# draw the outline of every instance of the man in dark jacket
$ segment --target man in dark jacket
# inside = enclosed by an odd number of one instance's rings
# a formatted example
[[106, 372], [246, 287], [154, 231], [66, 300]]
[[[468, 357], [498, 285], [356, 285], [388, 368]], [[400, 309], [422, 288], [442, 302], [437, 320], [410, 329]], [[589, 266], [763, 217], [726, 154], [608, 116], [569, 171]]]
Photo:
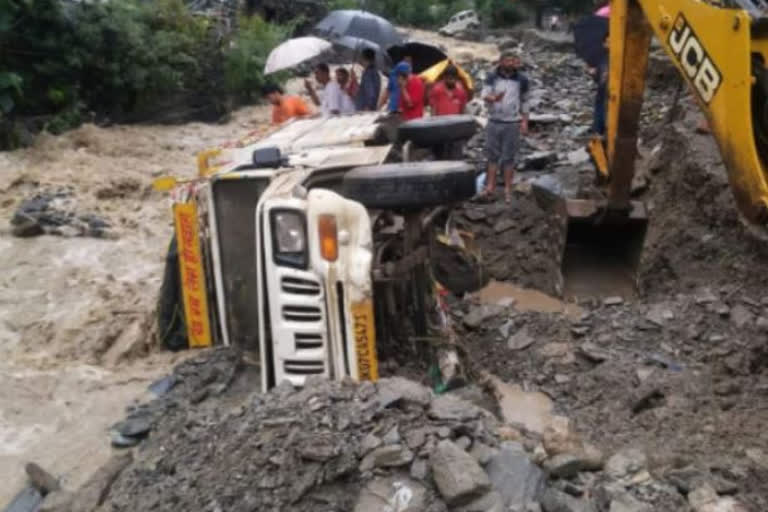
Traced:
[[497, 171], [500, 167], [504, 170], [505, 186], [505, 197], [508, 204], [511, 199], [511, 190], [521, 134], [528, 134], [528, 107], [527, 100], [529, 85], [527, 77], [520, 72], [521, 58], [517, 53], [508, 52], [503, 54], [496, 70], [488, 75], [483, 86], [482, 97], [488, 106], [489, 118], [486, 130], [486, 154], [488, 159], [486, 195], [491, 196], [495, 193]]
[[360, 83], [355, 100], [356, 111], [376, 111], [378, 108], [379, 97], [381, 93], [381, 78], [375, 64], [375, 54], [374, 50], [370, 48], [365, 48], [362, 53], [362, 63], [365, 68], [361, 77]]

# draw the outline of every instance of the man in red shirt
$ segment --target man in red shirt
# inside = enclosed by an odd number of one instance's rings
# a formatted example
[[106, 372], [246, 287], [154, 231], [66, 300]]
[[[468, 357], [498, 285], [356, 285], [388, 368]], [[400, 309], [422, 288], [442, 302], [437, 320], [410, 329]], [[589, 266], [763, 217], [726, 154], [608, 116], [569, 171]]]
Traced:
[[454, 115], [463, 113], [468, 100], [468, 95], [464, 87], [458, 79], [458, 70], [453, 66], [449, 66], [444, 72], [441, 80], [434, 84], [431, 89], [429, 95], [429, 102], [433, 116]]
[[423, 117], [424, 107], [424, 83], [420, 77], [411, 73], [411, 66], [405, 62], [400, 62], [396, 68], [398, 82], [400, 89], [399, 108], [402, 119], [406, 121]]

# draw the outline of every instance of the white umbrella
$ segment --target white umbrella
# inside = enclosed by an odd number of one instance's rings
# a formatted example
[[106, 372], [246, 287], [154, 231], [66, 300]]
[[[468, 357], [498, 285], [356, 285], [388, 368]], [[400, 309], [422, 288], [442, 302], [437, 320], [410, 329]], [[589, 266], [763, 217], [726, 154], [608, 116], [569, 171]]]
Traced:
[[305, 61], [316, 57], [329, 50], [333, 46], [329, 42], [319, 38], [311, 37], [301, 37], [287, 40], [273, 49], [269, 55], [263, 73], [268, 74], [293, 67]]

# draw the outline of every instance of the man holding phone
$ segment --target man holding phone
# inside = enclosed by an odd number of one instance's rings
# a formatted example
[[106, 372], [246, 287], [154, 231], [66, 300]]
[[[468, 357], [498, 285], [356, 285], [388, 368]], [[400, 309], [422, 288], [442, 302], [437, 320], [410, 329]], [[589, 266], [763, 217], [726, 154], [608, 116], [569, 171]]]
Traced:
[[511, 190], [516, 162], [516, 157], [519, 150], [521, 134], [528, 134], [528, 109], [527, 100], [529, 85], [527, 77], [520, 72], [521, 60], [519, 53], [507, 52], [502, 55], [497, 69], [488, 75], [483, 86], [482, 97], [488, 106], [489, 118], [486, 136], [486, 154], [488, 159], [487, 184], [484, 193], [485, 197], [492, 197], [495, 192], [497, 171], [501, 167], [504, 171], [506, 203], [511, 202]]

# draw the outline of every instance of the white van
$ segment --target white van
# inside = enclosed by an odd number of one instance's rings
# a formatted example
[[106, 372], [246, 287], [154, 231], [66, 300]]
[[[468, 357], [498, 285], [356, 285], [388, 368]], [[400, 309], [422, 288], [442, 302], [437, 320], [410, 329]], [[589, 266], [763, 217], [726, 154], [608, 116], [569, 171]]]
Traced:
[[452, 16], [446, 25], [439, 29], [440, 35], [452, 36], [467, 30], [471, 30], [479, 28], [480, 24], [479, 18], [476, 12], [472, 10], [466, 10], [457, 13]]

